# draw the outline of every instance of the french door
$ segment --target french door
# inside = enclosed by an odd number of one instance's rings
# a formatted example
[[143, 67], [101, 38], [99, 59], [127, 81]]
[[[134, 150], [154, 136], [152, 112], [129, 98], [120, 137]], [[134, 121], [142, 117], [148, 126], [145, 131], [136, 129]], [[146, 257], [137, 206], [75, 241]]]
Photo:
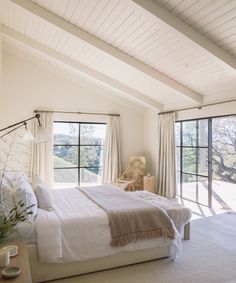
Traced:
[[176, 122], [176, 141], [177, 149], [176, 147], [177, 163], [177, 175], [179, 187], [178, 188], [178, 192], [181, 198], [187, 199], [211, 207], [212, 192], [211, 181], [212, 171], [211, 154], [212, 150], [211, 146], [212, 128], [211, 124], [213, 119], [209, 118], [210, 119], [202, 119]]
[[225, 116], [183, 121], [176, 122], [176, 151], [177, 167], [178, 189], [178, 194], [183, 198], [212, 207], [212, 197], [224, 208], [229, 208], [229, 204], [236, 207], [236, 119], [236, 115], [231, 116]]

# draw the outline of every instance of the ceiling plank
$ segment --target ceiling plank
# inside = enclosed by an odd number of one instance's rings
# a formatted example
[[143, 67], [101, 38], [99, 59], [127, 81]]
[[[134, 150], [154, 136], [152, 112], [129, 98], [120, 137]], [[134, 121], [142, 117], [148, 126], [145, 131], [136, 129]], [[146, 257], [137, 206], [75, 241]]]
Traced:
[[29, 47], [38, 52], [49, 57], [54, 60], [69, 67], [77, 72], [87, 76], [93, 79], [114, 90], [124, 97], [143, 105], [149, 107], [156, 109], [161, 110], [163, 109], [163, 105], [157, 101], [147, 96], [140, 93], [135, 90], [124, 85], [115, 80], [108, 77], [76, 61], [39, 43], [3, 25], [1, 27], [1, 36], [9, 39]]
[[2, 51], [3, 53], [2, 48], [2, 37], [0, 33], [0, 99], [1, 101], [2, 89], [2, 64], [3, 58]]
[[108, 44], [94, 36], [86, 32], [78, 27], [59, 17], [45, 9], [39, 6], [33, 2], [28, 0], [9, 0], [12, 2], [31, 13], [52, 24], [58, 28], [83, 41], [90, 45], [123, 62], [141, 72], [157, 80], [167, 86], [176, 91], [185, 97], [192, 102], [202, 103], [202, 95], [185, 86], [154, 69], [148, 65], [121, 51], [118, 49]]
[[154, 16], [155, 18], [160, 20], [168, 27], [177, 34], [182, 37], [182, 40], [185, 40], [187, 43], [190, 42], [194, 44], [199, 48], [199, 47], [212, 57], [225, 68], [231, 72], [231, 73], [236, 74], [236, 58], [232, 56], [224, 50], [215, 44], [197, 31], [192, 28], [166, 10], [159, 4], [151, 0], [131, 0], [141, 8], [144, 9]]

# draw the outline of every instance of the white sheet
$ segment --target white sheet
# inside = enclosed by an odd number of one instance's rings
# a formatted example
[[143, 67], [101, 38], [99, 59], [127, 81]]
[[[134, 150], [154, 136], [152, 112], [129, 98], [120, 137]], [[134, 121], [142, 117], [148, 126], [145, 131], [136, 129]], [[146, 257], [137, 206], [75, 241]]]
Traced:
[[64, 190], [53, 191], [52, 198], [53, 196], [54, 210], [50, 212], [42, 210], [39, 211], [36, 221], [37, 240], [39, 257], [41, 262], [55, 263], [66, 262], [81, 261], [93, 259], [110, 255], [124, 251], [143, 249], [162, 246], [166, 246], [172, 244], [179, 247], [179, 242], [164, 238], [152, 239], [129, 244], [123, 247], [110, 247], [111, 238], [109, 224], [107, 214], [77, 189], [66, 189]]

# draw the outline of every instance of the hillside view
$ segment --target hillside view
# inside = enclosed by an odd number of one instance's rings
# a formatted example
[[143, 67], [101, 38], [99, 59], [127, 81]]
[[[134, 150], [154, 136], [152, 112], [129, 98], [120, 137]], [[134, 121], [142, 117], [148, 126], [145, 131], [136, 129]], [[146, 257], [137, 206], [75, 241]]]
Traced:
[[[101, 183], [101, 176], [103, 157], [103, 150], [105, 135], [105, 129], [106, 125], [96, 124], [59, 123], [58, 123], [57, 122], [54, 132], [54, 181], [57, 187], [66, 186], [74, 186], [79, 184], [78, 180], [80, 179], [80, 185], [93, 184]], [[61, 133], [64, 129], [66, 133]]]

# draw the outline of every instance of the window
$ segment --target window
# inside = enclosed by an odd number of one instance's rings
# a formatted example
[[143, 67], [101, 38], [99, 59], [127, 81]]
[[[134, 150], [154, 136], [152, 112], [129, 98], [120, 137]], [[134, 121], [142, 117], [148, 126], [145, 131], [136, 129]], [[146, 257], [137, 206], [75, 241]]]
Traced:
[[64, 122], [54, 122], [54, 143], [53, 147], [54, 157], [54, 188], [60, 188], [71, 187], [81, 185], [92, 185], [101, 183], [101, 179], [103, 167], [103, 154], [106, 128], [106, 124], [96, 123], [65, 122]]

